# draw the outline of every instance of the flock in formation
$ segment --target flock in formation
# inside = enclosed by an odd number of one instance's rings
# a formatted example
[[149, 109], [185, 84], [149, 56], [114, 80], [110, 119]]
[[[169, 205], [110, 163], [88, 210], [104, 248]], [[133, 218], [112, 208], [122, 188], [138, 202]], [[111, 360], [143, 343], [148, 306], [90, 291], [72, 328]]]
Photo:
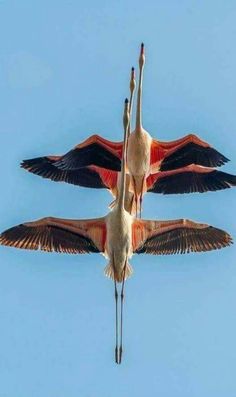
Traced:
[[[214, 169], [229, 161], [226, 157], [195, 135], [191, 134], [175, 141], [163, 142], [152, 138], [142, 125], [142, 93], [143, 71], [145, 60], [144, 45], [141, 43], [137, 97], [136, 122], [134, 130], [131, 129], [133, 99], [136, 86], [134, 67], [131, 71], [130, 88], [130, 100], [125, 100], [123, 119], [124, 137], [123, 142], [111, 142], [98, 135], [92, 136], [62, 156], [51, 155], [22, 161], [21, 166], [30, 172], [55, 181], [62, 181], [72, 184], [90, 188], [107, 188], [115, 199], [110, 205], [111, 209], [106, 216], [94, 219], [76, 220], [48, 217], [32, 222], [27, 222], [4, 231], [0, 236], [0, 244], [18, 248], [77, 254], [91, 253], [102, 253], [109, 261], [105, 269], [105, 274], [114, 280], [115, 296], [116, 337], [115, 358], [116, 363], [121, 364], [123, 348], [123, 309], [125, 280], [132, 274], [132, 267], [128, 261], [134, 253], [142, 254], [166, 255], [171, 254], [208, 251], [222, 248], [232, 244], [232, 238], [227, 232], [209, 225], [182, 219], [162, 221], [158, 220], [146, 220], [141, 218], [143, 197], [146, 192], [169, 194], [214, 191], [229, 188], [236, 185], [236, 176]], [[121, 283], [119, 301], [118, 283]]]

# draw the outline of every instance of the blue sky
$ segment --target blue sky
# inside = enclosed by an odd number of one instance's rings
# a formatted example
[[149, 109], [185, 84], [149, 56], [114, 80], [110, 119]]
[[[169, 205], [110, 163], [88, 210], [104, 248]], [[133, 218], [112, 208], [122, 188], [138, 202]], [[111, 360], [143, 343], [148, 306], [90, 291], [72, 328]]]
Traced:
[[[146, 44], [143, 109], [144, 126], [153, 136], [162, 140], [173, 140], [193, 131], [232, 160], [223, 170], [236, 174], [235, 111], [236, 63], [235, 46], [236, 24], [236, 7], [234, 1], [166, 1], [162, 0], [141, 2], [129, 1], [47, 1], [38, 2], [1, 0], [0, 5], [0, 32], [2, 40], [0, 51], [1, 122], [0, 127], [1, 157], [1, 230], [22, 222], [50, 215], [69, 218], [99, 217], [105, 214], [111, 198], [107, 191], [96, 191], [51, 182], [30, 174], [19, 168], [20, 160], [48, 154], [61, 154], [93, 133], [98, 133], [112, 140], [121, 140], [123, 99], [128, 95], [129, 71], [131, 66], [136, 66], [140, 41]], [[163, 397], [234, 397], [236, 393], [235, 379], [236, 283], [235, 247], [211, 253], [169, 257], [135, 256], [131, 260], [135, 270], [134, 277], [127, 282], [125, 309], [125, 344], [124, 361], [120, 367], [114, 364], [114, 317], [113, 284], [103, 276], [104, 259], [101, 255], [71, 256], [24, 251], [1, 247], [0, 282], [0, 397], [76, 397], [121, 397], [159, 395]], [[234, 205], [236, 192], [232, 189], [215, 193], [175, 196], [146, 195], [143, 218], [165, 219], [185, 217], [217, 226], [226, 230], [236, 237]]]

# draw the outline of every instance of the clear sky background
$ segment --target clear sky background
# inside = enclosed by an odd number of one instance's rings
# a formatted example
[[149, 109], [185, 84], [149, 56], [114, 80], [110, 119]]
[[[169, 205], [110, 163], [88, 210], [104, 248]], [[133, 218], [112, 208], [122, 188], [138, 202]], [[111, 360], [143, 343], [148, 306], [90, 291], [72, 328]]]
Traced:
[[[111, 140], [121, 140], [123, 99], [129, 94], [128, 89], [130, 66], [137, 66], [140, 41], [146, 44], [146, 62], [144, 80], [144, 126], [156, 139], [174, 140], [190, 132], [195, 132], [232, 160], [222, 170], [236, 174], [236, 112], [236, 24], [236, 1], [191, 0], [173, 1], [158, 0], [148, 1], [58, 1], [0, 0], [0, 90], [1, 94], [0, 155], [1, 184], [0, 229], [4, 230], [16, 224], [46, 216], [73, 218], [99, 217], [105, 215], [111, 198], [108, 192], [92, 190], [49, 181], [28, 173], [18, 166], [22, 159], [49, 154], [62, 154], [95, 132]], [[173, 397], [235, 397], [236, 327], [236, 277], [235, 246], [217, 252], [168, 257], [133, 256], [134, 276], [127, 283], [125, 307], [125, 347], [123, 364], [118, 367], [114, 362], [114, 320], [113, 283], [102, 275], [106, 260], [100, 255], [74, 256], [25, 251], [1, 247], [0, 280], [0, 397], [132, 397], [150, 396]], [[213, 193], [169, 196], [145, 195], [143, 218], [156, 219], [187, 218], [208, 223], [227, 230], [236, 238], [235, 215], [235, 189]]]

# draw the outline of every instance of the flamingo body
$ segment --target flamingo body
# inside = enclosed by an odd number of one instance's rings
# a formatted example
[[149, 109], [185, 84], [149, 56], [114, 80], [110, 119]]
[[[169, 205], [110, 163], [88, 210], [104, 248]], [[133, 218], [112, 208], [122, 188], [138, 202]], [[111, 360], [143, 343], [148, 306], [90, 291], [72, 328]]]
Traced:
[[107, 236], [105, 250], [106, 254], [109, 259], [109, 263], [105, 270], [105, 274], [118, 282], [122, 282], [125, 273], [125, 279], [132, 273], [131, 266], [127, 263], [128, 259], [132, 256], [133, 249], [132, 248], [132, 221], [133, 217], [125, 210], [121, 211], [117, 205], [106, 217], [106, 224]]
[[127, 165], [129, 172], [132, 176], [144, 176], [149, 173], [150, 167], [150, 151], [151, 147], [152, 139], [148, 132], [142, 128], [138, 132], [135, 130], [131, 133], [128, 140], [127, 159]]

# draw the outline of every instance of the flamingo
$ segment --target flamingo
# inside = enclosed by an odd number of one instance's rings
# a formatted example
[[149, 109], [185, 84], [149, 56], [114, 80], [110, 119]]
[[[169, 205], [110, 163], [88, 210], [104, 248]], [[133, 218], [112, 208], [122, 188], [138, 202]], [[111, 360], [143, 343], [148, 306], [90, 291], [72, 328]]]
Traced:
[[[156, 172], [147, 174], [144, 179], [142, 189], [142, 196], [147, 192], [167, 194], [203, 192], [220, 190], [236, 186], [236, 176], [217, 170], [211, 167], [206, 167], [195, 164], [190, 164], [180, 168], [163, 171], [160, 170]], [[62, 169], [57, 166], [61, 156], [46, 156], [25, 160], [21, 163], [21, 167], [32, 173], [57, 182], [61, 181], [72, 184], [84, 187], [100, 189], [104, 188], [108, 189], [115, 199], [110, 205], [111, 209], [115, 205], [120, 187], [120, 171], [105, 168], [95, 165], [89, 165], [84, 167], [72, 169]], [[135, 189], [127, 166], [126, 169], [125, 209], [133, 215], [139, 212], [141, 217], [141, 207], [139, 202], [135, 201]], [[128, 140], [131, 132], [131, 119], [132, 113], [133, 97], [136, 85], [134, 68], [132, 67], [131, 71], [130, 84], [129, 118], [130, 118], [128, 129]]]
[[[124, 109], [123, 119], [124, 129], [124, 147], [121, 166], [121, 187], [116, 204], [112, 210], [105, 216], [101, 218], [80, 220], [63, 219], [48, 217], [31, 222], [27, 222], [11, 228], [3, 232], [0, 236], [0, 244], [7, 246], [24, 249], [73, 254], [96, 253], [102, 253], [109, 261], [105, 269], [105, 274], [114, 280], [115, 298], [116, 339], [115, 354], [115, 360], [117, 364], [121, 364], [123, 349], [123, 309], [125, 280], [132, 274], [132, 268], [128, 261], [134, 253], [141, 254], [167, 255], [171, 254], [208, 251], [222, 248], [228, 246], [232, 243], [232, 238], [227, 232], [209, 225], [195, 222], [185, 219], [170, 220], [166, 221], [144, 220], [133, 217], [124, 207], [126, 175], [125, 166], [127, 147], [127, 137], [129, 121], [129, 102], [126, 98]], [[118, 293], [118, 283], [121, 283], [120, 297]]]
[[[126, 208], [137, 212], [142, 205], [142, 199], [145, 192], [151, 192], [169, 194], [177, 193], [200, 192], [211, 190], [225, 189], [236, 184], [235, 176], [215, 170], [214, 167], [221, 166], [229, 160], [215, 149], [192, 133], [176, 141], [164, 142], [153, 139], [150, 135], [142, 126], [142, 92], [143, 72], [145, 61], [144, 46], [142, 42], [139, 60], [139, 74], [136, 115], [136, 125], [134, 131], [130, 133], [130, 125], [128, 129], [127, 172], [127, 189], [132, 193], [128, 195]], [[98, 135], [93, 135], [64, 155], [54, 156], [46, 156], [22, 161], [21, 166], [31, 172], [56, 181], [62, 181], [86, 187], [101, 188], [108, 188], [116, 198], [119, 187], [119, 180], [118, 175], [123, 148], [123, 142], [111, 142]], [[134, 67], [132, 68], [130, 84], [130, 107], [129, 112], [131, 113], [133, 94], [135, 87]], [[137, 209], [134, 209], [133, 200]]]

